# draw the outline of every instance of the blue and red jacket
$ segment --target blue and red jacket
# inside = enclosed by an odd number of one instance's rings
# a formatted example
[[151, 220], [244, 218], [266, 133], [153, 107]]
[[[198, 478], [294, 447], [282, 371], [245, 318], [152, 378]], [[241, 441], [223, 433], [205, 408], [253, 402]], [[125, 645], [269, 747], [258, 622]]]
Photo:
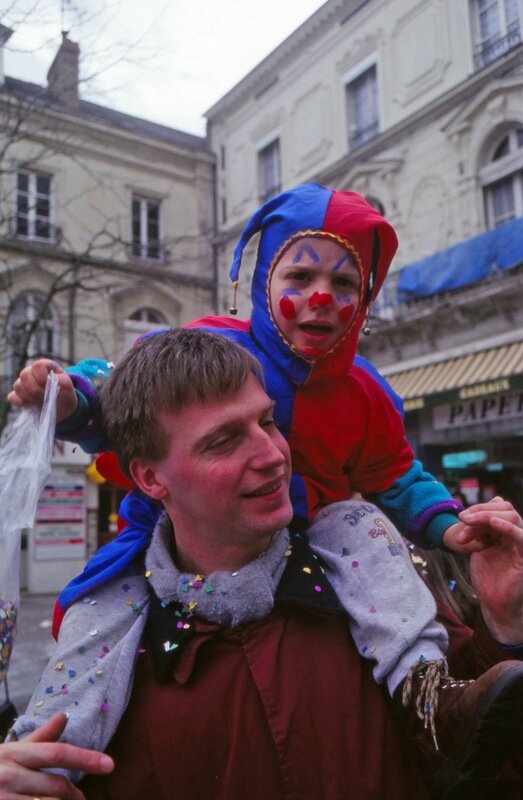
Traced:
[[[369, 305], [381, 288], [397, 246], [396, 235], [387, 221], [357, 193], [334, 191], [318, 184], [305, 184], [271, 199], [249, 219], [235, 250], [230, 278], [238, 282], [243, 249], [254, 234], [261, 233], [251, 289], [253, 312], [249, 321], [213, 316], [196, 320], [186, 327], [201, 327], [229, 337], [252, 352], [263, 365], [267, 392], [275, 402], [275, 422], [290, 444], [293, 466], [291, 496], [296, 518], [306, 524], [320, 508], [358, 492], [377, 503], [407, 537], [423, 547], [441, 546], [442, 533], [454, 522], [461, 505], [415, 460], [403, 428], [400, 400], [368, 361], [356, 355], [357, 340]], [[328, 353], [316, 359], [302, 357], [284, 337], [272, 319], [268, 291], [273, 268], [287, 247], [302, 236], [331, 237], [350, 252], [362, 275], [358, 310], [350, 328]], [[83, 593], [119, 571], [148, 543], [158, 512], [157, 505], [135, 491], [124, 502], [120, 515], [129, 523], [122, 533], [90, 559], [85, 569], [60, 595], [58, 615]], [[81, 401], [77, 418], [60, 429], [60, 436], [79, 442], [87, 451], [96, 452], [111, 447], [99, 433], [96, 394], [97, 384], [110, 373], [110, 364], [92, 359], [69, 369]], [[112, 460], [100, 469], [113, 482], [119, 482], [117, 465]], [[89, 424], [79, 431], [78, 422], [83, 413]]]

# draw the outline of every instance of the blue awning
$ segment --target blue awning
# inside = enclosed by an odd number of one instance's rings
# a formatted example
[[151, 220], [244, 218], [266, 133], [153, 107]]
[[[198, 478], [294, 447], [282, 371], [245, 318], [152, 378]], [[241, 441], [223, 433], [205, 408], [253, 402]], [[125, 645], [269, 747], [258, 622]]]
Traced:
[[422, 259], [404, 267], [401, 271], [397, 287], [400, 298], [409, 299], [423, 297], [452, 290], [491, 277], [499, 271], [511, 268], [523, 262], [523, 217], [519, 217], [484, 233]]

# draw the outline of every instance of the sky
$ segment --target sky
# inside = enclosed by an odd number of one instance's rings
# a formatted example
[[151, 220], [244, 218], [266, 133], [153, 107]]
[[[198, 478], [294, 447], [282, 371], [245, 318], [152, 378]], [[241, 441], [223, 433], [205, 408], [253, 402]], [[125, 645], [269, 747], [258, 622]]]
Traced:
[[278, 45], [323, 4], [324, 0], [181, 0], [36, 0], [0, 0], [0, 22], [15, 31], [5, 46], [4, 69], [7, 75], [40, 84], [46, 84], [46, 74], [61, 40], [61, 30], [68, 31], [69, 38], [79, 43], [81, 50], [81, 98], [199, 135], [205, 135], [204, 113]]

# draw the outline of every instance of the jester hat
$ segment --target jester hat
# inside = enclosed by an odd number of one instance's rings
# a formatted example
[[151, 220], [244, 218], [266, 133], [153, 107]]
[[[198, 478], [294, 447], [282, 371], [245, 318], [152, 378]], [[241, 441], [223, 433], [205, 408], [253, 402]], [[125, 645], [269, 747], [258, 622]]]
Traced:
[[354, 355], [358, 334], [365, 317], [368, 305], [375, 299], [382, 285], [397, 248], [397, 238], [394, 230], [384, 217], [359, 194], [348, 191], [338, 191], [316, 183], [305, 183], [271, 198], [252, 215], [242, 232], [234, 252], [230, 275], [233, 284], [238, 281], [243, 253], [248, 241], [259, 232], [260, 237], [251, 290], [253, 309], [251, 324], [253, 332], [262, 342], [272, 338], [276, 342], [271, 330], [274, 326], [270, 313], [268, 295], [268, 284], [274, 264], [292, 242], [301, 236], [333, 236], [343, 246], [356, 255], [362, 274], [362, 285], [360, 305], [351, 332], [350, 352]]

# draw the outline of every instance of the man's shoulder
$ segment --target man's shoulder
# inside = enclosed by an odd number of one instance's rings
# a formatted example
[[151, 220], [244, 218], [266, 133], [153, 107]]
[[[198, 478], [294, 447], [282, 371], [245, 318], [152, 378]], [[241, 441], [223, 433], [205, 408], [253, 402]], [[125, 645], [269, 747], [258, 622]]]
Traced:
[[122, 627], [127, 628], [135, 618], [146, 610], [149, 601], [148, 584], [146, 577], [143, 557], [138, 557], [118, 575], [91, 589], [72, 603], [66, 612], [60, 631], [60, 642], [65, 634], [78, 637], [86, 627], [96, 631], [100, 627], [108, 633], [116, 632]]

